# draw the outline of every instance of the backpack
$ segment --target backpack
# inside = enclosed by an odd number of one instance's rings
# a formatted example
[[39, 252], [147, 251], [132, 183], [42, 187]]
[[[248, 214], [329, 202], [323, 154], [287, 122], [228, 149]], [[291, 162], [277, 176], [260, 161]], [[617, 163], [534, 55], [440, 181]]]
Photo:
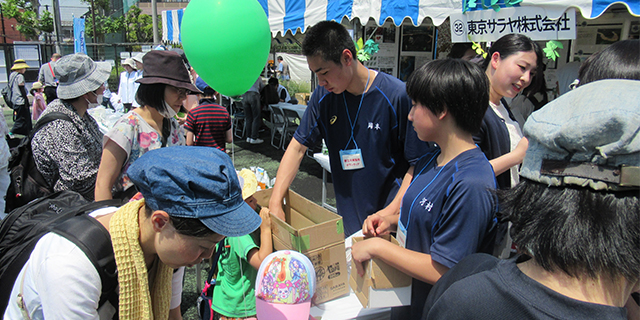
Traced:
[[0, 92], [1, 93], [5, 103], [9, 108], [14, 109], [14, 106], [11, 100], [11, 81], [12, 79], [10, 77], [9, 82]]
[[108, 200], [97, 202], [90, 202], [81, 195], [73, 191], [65, 190], [41, 198], [11, 212], [0, 224], [0, 284], [0, 315], [4, 314], [16, 279], [29, 257], [39, 239], [49, 232], [54, 232], [59, 234], [76, 244], [87, 256], [96, 268], [100, 276], [102, 284], [102, 292], [99, 304], [101, 306], [107, 301], [111, 301], [114, 308], [118, 307], [116, 290], [118, 283], [115, 259], [109, 233], [98, 221], [86, 214], [97, 209], [121, 204], [120, 200]]
[[23, 138], [18, 146], [11, 149], [11, 156], [9, 160], [8, 168], [11, 180], [6, 195], [6, 212], [11, 212], [11, 210], [18, 208], [37, 198], [45, 196], [53, 193], [53, 187], [49, 185], [37, 168], [32, 153], [31, 142], [36, 133], [45, 125], [51, 121], [59, 119], [72, 122], [72, 120], [68, 115], [58, 112], [51, 112], [40, 118], [29, 136]]
[[203, 289], [200, 295], [197, 299], [197, 305], [198, 319], [205, 320], [214, 320], [214, 314], [212, 308], [212, 301], [213, 289], [216, 284], [216, 280], [218, 261], [224, 247], [224, 242], [220, 242], [216, 251], [212, 259], [212, 266], [210, 270], [206, 281]]

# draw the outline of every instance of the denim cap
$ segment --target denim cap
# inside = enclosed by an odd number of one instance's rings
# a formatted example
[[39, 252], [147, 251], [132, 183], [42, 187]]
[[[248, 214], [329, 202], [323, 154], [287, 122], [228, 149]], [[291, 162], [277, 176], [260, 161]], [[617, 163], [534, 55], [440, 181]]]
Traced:
[[210, 229], [218, 234], [230, 237], [235, 237], [248, 234], [257, 229], [261, 223], [261, 218], [249, 205], [244, 202], [235, 169], [228, 155], [216, 148], [191, 146], [175, 146], [148, 151], [131, 165], [127, 171], [128, 176], [144, 197], [146, 204], [153, 210], [163, 210], [173, 217], [188, 218], [197, 218]]
[[552, 186], [574, 185], [599, 190], [617, 191], [638, 189], [640, 181], [640, 81], [632, 80], [600, 80], [579, 87], [561, 96], [530, 115], [524, 126], [524, 135], [530, 140], [520, 173], [522, 177]]

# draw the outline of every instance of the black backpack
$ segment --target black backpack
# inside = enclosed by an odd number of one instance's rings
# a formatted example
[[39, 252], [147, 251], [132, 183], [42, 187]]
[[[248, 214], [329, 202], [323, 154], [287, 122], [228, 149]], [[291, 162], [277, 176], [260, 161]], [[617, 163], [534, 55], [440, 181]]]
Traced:
[[33, 200], [53, 193], [53, 187], [49, 185], [37, 168], [34, 160], [31, 146], [31, 142], [36, 133], [43, 127], [50, 122], [58, 119], [72, 122], [72, 120], [68, 115], [58, 112], [51, 112], [40, 118], [31, 132], [30, 135], [23, 138], [18, 146], [11, 149], [11, 155], [8, 166], [11, 181], [8, 188], [6, 196], [6, 208], [5, 212], [10, 212], [15, 209], [24, 205]]
[[99, 304], [101, 307], [106, 301], [110, 301], [117, 310], [117, 272], [113, 250], [109, 233], [98, 221], [86, 214], [100, 208], [121, 205], [121, 200], [108, 200], [97, 202], [89, 202], [80, 194], [72, 191], [64, 190], [36, 200], [11, 212], [0, 224], [0, 291], [0, 315], [4, 314], [16, 279], [39, 239], [49, 232], [54, 232], [59, 234], [76, 244], [87, 256], [95, 267], [100, 276], [102, 284], [102, 292]]

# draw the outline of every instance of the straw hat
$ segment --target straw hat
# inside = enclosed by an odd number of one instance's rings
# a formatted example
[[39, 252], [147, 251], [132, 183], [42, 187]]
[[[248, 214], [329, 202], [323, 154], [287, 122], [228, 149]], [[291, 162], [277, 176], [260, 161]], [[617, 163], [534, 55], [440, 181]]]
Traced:
[[242, 187], [242, 191], [243, 199], [245, 200], [253, 195], [257, 190], [257, 179], [254, 173], [250, 170], [245, 168], [238, 172], [238, 176]]
[[37, 81], [32, 84], [32, 88], [30, 89], [35, 90], [43, 88], [43, 84], [41, 82]]
[[22, 69], [30, 68], [30, 66], [26, 64], [25, 60], [23, 59], [16, 59], [14, 62], [14, 64], [11, 69], [13, 71], [17, 70]]

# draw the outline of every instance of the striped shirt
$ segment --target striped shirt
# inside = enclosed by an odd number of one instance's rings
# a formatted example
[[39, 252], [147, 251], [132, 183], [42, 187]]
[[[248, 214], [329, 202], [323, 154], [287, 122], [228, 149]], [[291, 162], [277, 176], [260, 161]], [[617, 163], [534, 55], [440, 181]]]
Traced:
[[184, 128], [194, 134], [195, 138], [194, 146], [208, 146], [215, 147], [225, 152], [225, 137], [226, 133], [231, 127], [231, 120], [228, 111], [223, 107], [214, 103], [214, 100], [208, 99], [201, 99], [200, 105], [190, 110], [185, 123]]

